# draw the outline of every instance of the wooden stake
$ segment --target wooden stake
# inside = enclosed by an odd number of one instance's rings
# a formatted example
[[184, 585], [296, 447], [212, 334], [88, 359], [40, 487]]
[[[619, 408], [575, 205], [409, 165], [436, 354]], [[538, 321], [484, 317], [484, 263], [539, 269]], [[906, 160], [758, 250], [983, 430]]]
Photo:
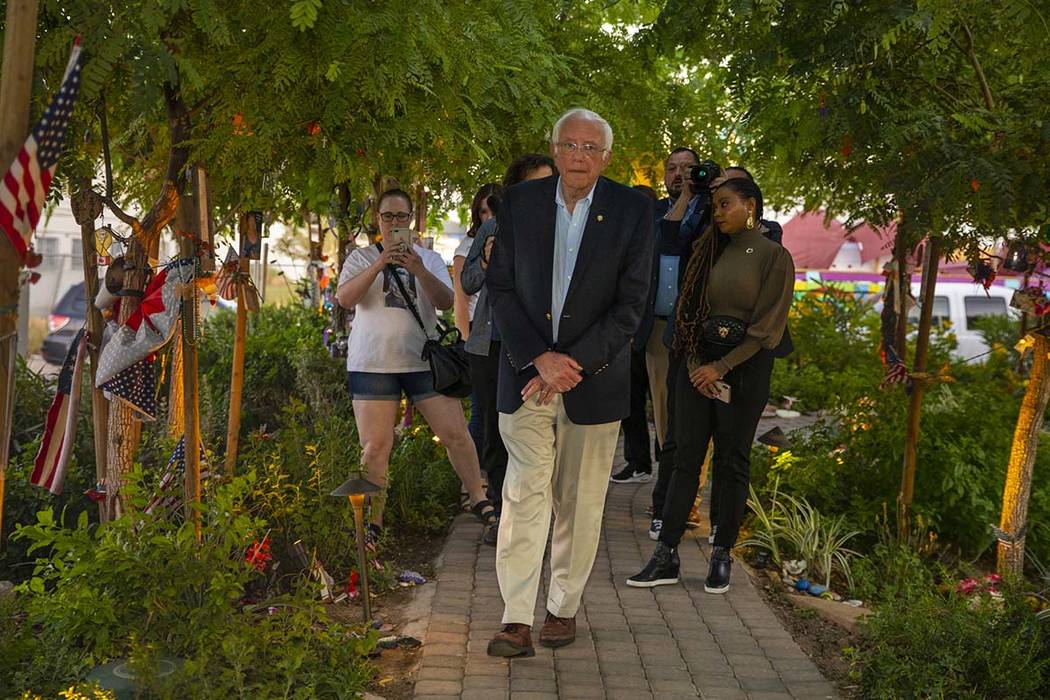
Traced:
[[[239, 446], [239, 435], [241, 419], [241, 408], [244, 372], [244, 364], [246, 337], [247, 307], [245, 296], [248, 292], [242, 284], [238, 283], [237, 309], [231, 375], [230, 398], [225, 465], [225, 476], [228, 478], [234, 476]], [[241, 251], [246, 241], [255, 230], [255, 216], [246, 213], [241, 219]], [[243, 256], [238, 258], [238, 274], [243, 275], [249, 274], [249, 260]]]
[[[9, 0], [6, 5], [3, 60], [0, 71], [0, 167], [5, 171], [14, 159], [28, 135], [35, 45], [37, 30], [37, 0]], [[0, 337], [0, 548], [3, 541], [3, 523], [6, 469], [8, 463], [14, 405], [15, 379], [14, 372], [18, 338], [17, 331], [19, 300], [19, 280], [22, 261], [6, 235], [0, 235]]]
[[900, 526], [905, 533], [908, 511], [913, 500], [922, 401], [927, 386], [926, 369], [938, 267], [941, 251], [941, 240], [936, 238], [930, 238], [927, 242], [926, 256], [924, 261], [923, 278], [924, 285], [921, 303], [921, 309], [913, 370], [912, 391], [910, 399], [901, 486], [899, 501], [901, 512]]
[[1050, 378], [1048, 353], [1050, 349], [1050, 341], [1041, 333], [1035, 333], [1033, 365], [1017, 421], [1011, 449], [1004, 489], [997, 554], [997, 571], [1004, 577], [1019, 577], [1023, 570], [1028, 507], [1033, 471], [1043, 419], [1050, 394]]
[[[96, 387], [95, 379], [97, 373], [101, 341], [103, 335], [104, 323], [101, 312], [97, 309], [94, 302], [99, 290], [98, 267], [95, 233], [95, 221], [101, 215], [103, 206], [102, 197], [93, 191], [90, 178], [81, 178], [78, 182], [77, 191], [72, 198], [72, 208], [75, 219], [81, 228], [82, 253], [87, 303], [87, 326], [89, 335], [88, 352], [90, 363], [89, 377], [91, 386], [93, 435], [96, 467], [96, 482], [103, 482], [106, 471], [106, 428], [108, 421], [109, 403], [102, 390]], [[100, 517], [104, 507], [100, 503]]]

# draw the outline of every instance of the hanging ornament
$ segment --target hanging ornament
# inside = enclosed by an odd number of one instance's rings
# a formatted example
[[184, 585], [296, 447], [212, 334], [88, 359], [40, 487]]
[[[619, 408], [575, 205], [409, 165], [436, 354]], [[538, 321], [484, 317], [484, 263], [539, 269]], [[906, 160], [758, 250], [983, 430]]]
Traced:
[[826, 94], [821, 94], [818, 109], [818, 113], [822, 119], [826, 119], [828, 116], [830, 111], [826, 104]]
[[1003, 268], [1016, 272], [1026, 272], [1030, 270], [1032, 266], [1030, 264], [1028, 258], [1029, 253], [1028, 248], [1024, 241], [1016, 240], [1009, 244], [1007, 255], [1003, 263]]
[[973, 178], [970, 183], [971, 190], [975, 193], [979, 192], [980, 186], [980, 182], [977, 178]]
[[981, 284], [986, 291], [988, 290], [996, 278], [997, 271], [991, 260], [986, 258], [982, 258], [972, 261], [967, 270], [975, 282]]

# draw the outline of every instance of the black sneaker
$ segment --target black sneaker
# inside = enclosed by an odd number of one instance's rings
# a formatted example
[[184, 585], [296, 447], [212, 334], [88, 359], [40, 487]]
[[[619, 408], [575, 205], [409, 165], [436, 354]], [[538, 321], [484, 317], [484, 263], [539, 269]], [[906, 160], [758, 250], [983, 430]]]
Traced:
[[614, 483], [647, 483], [651, 481], [652, 475], [650, 471], [644, 471], [636, 469], [633, 465], [628, 464], [619, 472], [610, 477], [610, 481]]
[[676, 550], [669, 547], [664, 542], [659, 542], [651, 558], [643, 570], [637, 574], [628, 578], [626, 582], [628, 586], [644, 588], [675, 584], [679, 581], [680, 560]]
[[708, 593], [715, 594], [724, 594], [729, 590], [730, 586], [731, 565], [732, 561], [728, 548], [717, 546], [713, 548], [711, 555], [709, 574], [705, 582], [704, 590]]
[[495, 547], [497, 543], [499, 520], [497, 519], [496, 523], [487, 527], [484, 532], [482, 542], [486, 545]]
[[656, 518], [652, 518], [648, 534], [650, 539], [654, 541], [658, 541], [662, 526], [662, 519]]

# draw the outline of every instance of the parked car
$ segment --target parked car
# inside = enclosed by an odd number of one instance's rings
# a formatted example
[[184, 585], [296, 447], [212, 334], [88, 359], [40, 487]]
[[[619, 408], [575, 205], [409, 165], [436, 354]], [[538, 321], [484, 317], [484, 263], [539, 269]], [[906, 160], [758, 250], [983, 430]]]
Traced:
[[[976, 328], [976, 320], [989, 315], [1007, 315], [1015, 319], [1020, 319], [1020, 312], [1009, 305], [1014, 290], [998, 285], [993, 285], [986, 291], [979, 284], [960, 282], [938, 282], [934, 291], [933, 310], [933, 326], [949, 324], [959, 344], [954, 354], [961, 358], [971, 358], [986, 352], [989, 348]], [[919, 308], [917, 304], [909, 313], [910, 322], [918, 324]], [[912, 283], [912, 294], [919, 299], [920, 284]]]
[[48, 333], [43, 342], [41, 353], [45, 361], [52, 364], [61, 365], [64, 361], [75, 336], [86, 321], [86, 313], [85, 282], [79, 282], [70, 287], [53, 307], [48, 318]]

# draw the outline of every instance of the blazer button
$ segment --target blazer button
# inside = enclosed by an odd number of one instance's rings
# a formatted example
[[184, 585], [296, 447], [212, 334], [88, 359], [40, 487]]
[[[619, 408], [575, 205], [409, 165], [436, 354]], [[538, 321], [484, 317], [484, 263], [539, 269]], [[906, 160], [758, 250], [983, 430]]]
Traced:
[[546, 320], [550, 321], [552, 320], [552, 316], [549, 312], [545, 314]]

